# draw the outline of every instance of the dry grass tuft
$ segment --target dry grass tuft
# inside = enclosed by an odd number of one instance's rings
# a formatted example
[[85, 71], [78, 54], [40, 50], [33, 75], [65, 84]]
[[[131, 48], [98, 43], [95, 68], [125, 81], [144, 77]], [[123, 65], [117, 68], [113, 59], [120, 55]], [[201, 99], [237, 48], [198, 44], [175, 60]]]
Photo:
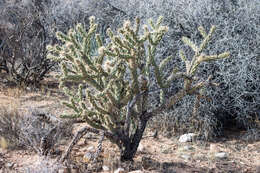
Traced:
[[[14, 105], [9, 105], [9, 107], [0, 107], [0, 133], [2, 138], [4, 139], [1, 143], [6, 143], [6, 147], [4, 148], [9, 148], [20, 145], [19, 144], [19, 134], [20, 129], [19, 125], [20, 121], [20, 115], [16, 104], [12, 104]], [[2, 142], [4, 141], [5, 139], [5, 142]]]
[[37, 152], [37, 153], [41, 153], [41, 145], [42, 139], [47, 136], [51, 143], [53, 148], [57, 147], [61, 142], [62, 139], [66, 138], [70, 138], [72, 135], [72, 126], [71, 122], [67, 121], [63, 121], [43, 111], [36, 109], [32, 109], [27, 112], [23, 112], [18, 109], [17, 105], [6, 107], [0, 107], [0, 132], [1, 136], [4, 140], [0, 143], [8, 149], [20, 147], [31, 149]]

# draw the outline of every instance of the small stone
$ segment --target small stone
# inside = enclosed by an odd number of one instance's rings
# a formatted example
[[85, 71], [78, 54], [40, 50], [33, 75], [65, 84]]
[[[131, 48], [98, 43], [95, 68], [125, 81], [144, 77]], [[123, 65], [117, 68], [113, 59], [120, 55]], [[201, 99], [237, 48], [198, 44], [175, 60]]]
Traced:
[[143, 152], [144, 152], [145, 148], [141, 143], [140, 143], [138, 147], [138, 151]]
[[32, 88], [28, 87], [25, 88], [27, 89], [25, 90], [32, 91]]
[[109, 171], [110, 170], [108, 166], [104, 165], [102, 167], [103, 171]]
[[226, 154], [228, 153], [222, 152], [218, 153], [217, 154], [216, 152], [215, 157], [221, 159], [227, 158], [228, 155]]
[[125, 173], [125, 170], [123, 168], [119, 168], [115, 171], [113, 172], [115, 173]]
[[14, 166], [14, 163], [10, 162], [6, 164], [6, 167], [10, 169]]
[[187, 161], [188, 160], [192, 159], [191, 158], [191, 156], [187, 154], [182, 154], [181, 157], [182, 158]]
[[179, 142], [183, 143], [188, 142], [192, 142], [193, 138], [197, 135], [193, 133], [187, 133], [189, 134], [185, 134], [181, 136], [180, 135]]
[[92, 146], [91, 146], [87, 148], [87, 151], [92, 151], [96, 149]]

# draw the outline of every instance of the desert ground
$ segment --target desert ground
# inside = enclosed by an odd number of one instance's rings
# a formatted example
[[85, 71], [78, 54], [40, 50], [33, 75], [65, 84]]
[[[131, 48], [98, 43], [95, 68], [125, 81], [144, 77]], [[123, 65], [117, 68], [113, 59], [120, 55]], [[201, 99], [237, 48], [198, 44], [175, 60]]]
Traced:
[[[179, 136], [174, 134], [170, 137], [166, 137], [163, 132], [159, 131], [156, 138], [152, 137], [155, 129], [149, 127], [145, 133], [133, 162], [125, 163], [120, 163], [119, 159], [119, 152], [116, 146], [105, 139], [103, 143], [102, 151], [96, 163], [87, 167], [91, 167], [91, 172], [114, 172], [119, 168], [123, 168], [127, 172], [138, 170], [141, 172], [167, 172], [171, 173], [200, 172], [246, 173], [253, 173], [259, 171], [256, 166], [260, 165], [260, 141], [248, 141], [242, 140], [241, 136], [246, 135], [246, 131], [240, 131], [232, 130], [226, 131], [224, 136], [218, 138], [214, 141], [207, 142], [207, 141], [194, 140], [191, 142], [182, 143], [178, 142]], [[59, 101], [67, 99], [63, 93], [58, 89], [58, 82], [51, 78], [44, 81], [40, 89], [32, 90], [29, 87], [25, 88], [18, 87], [7, 84], [2, 81], [0, 87], [0, 106], [4, 106], [24, 112], [32, 107], [46, 111], [58, 117], [61, 114], [65, 111], [69, 111]], [[9, 148], [4, 149], [0, 147], [0, 172], [30, 172], [40, 172], [56, 164], [55, 159], [63, 153], [70, 141], [66, 140], [57, 149], [62, 152], [56, 155], [51, 155], [44, 157], [34, 152], [29, 149]], [[96, 135], [88, 134], [82, 138], [74, 148], [71, 154], [69, 163], [74, 165], [73, 172], [85, 172], [87, 163], [84, 159], [84, 154], [89, 151], [96, 149], [98, 138]], [[73, 133], [75, 134], [78, 129], [86, 124], [74, 124], [74, 128]], [[222, 158], [217, 158], [215, 154], [223, 151], [227, 155]], [[66, 172], [68, 169], [63, 166], [59, 168], [59, 172]]]

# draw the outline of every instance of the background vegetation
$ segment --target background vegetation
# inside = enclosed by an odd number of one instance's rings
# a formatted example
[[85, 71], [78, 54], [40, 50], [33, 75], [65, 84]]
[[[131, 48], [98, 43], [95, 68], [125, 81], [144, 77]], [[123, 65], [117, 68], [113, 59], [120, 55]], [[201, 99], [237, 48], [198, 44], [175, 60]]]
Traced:
[[[55, 36], [56, 30], [65, 32], [79, 22], [88, 27], [88, 18], [92, 15], [96, 17], [102, 39], [107, 43], [108, 37], [105, 31], [109, 26], [113, 31], [126, 19], [133, 21], [135, 17], [139, 17], [143, 23], [149, 18], [157, 19], [160, 15], [164, 16], [164, 24], [169, 27], [169, 31], [164, 37], [160, 45], [156, 59], [159, 63], [162, 58], [172, 55], [177, 57], [179, 49], [184, 49], [188, 57], [193, 57], [193, 51], [181, 42], [181, 37], [186, 36], [196, 43], [202, 38], [197, 30], [200, 25], [209, 30], [212, 24], [217, 26], [216, 36], [206, 50], [207, 54], [215, 54], [229, 50], [232, 56], [225, 60], [202, 65], [197, 75], [203, 79], [213, 74], [213, 81], [220, 84], [218, 88], [207, 88], [204, 92], [211, 98], [211, 102], [200, 102], [198, 109], [194, 112], [195, 97], [187, 97], [176, 105], [175, 109], [164, 113], [149, 124], [154, 128], [160, 128], [168, 134], [190, 132], [199, 131], [203, 139], [211, 139], [222, 134], [226, 128], [234, 128], [247, 131], [252, 134], [259, 134], [259, 129], [254, 121], [260, 118], [260, 0], [151, 0], [145, 0], [141, 1], [135, 0], [112, 0], [54, 0], [15, 0], [11, 1], [3, 0], [0, 3], [0, 73], [5, 74], [3, 79], [14, 81], [18, 84], [36, 84], [45, 78], [49, 71], [59, 71], [58, 67], [52, 62], [46, 59], [45, 45], [59, 43]], [[173, 65], [180, 69], [184, 68], [184, 63], [176, 57], [165, 69], [165, 73], [170, 73]], [[182, 82], [174, 81], [175, 85], [168, 89], [168, 94], [174, 94], [181, 88]], [[155, 93], [152, 105], [156, 104], [158, 93]]]

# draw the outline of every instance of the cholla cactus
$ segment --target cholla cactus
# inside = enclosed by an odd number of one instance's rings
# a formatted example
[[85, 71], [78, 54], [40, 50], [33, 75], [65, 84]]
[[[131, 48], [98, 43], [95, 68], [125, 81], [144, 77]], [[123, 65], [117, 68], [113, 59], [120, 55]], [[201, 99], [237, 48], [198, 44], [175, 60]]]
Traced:
[[[159, 17], [155, 23], [149, 19], [149, 26], [143, 25], [144, 34], [139, 34], [140, 28], [140, 20], [137, 18], [134, 26], [128, 21], [115, 33], [108, 29], [107, 33], [111, 41], [108, 45], [104, 45], [101, 40], [100, 35], [96, 33], [97, 26], [94, 17], [90, 17], [90, 29], [86, 32], [83, 26], [79, 24], [67, 34], [57, 32], [57, 38], [65, 43], [62, 46], [56, 45], [48, 47], [50, 53], [49, 57], [60, 62], [63, 74], [60, 79], [60, 86], [70, 98], [70, 102], [64, 104], [75, 111], [74, 117], [81, 118], [85, 121], [93, 128], [91, 132], [98, 133], [101, 129], [107, 138], [118, 145], [121, 150], [121, 160], [131, 160], [134, 156], [146, 126], [147, 122], [151, 117], [172, 106], [178, 101], [188, 94], [199, 94], [198, 90], [208, 84], [209, 80], [193, 84], [194, 79], [194, 75], [200, 63], [207, 61], [228, 57], [229, 53], [224, 53], [219, 55], [207, 56], [202, 53], [209, 41], [215, 28], [213, 26], [208, 35], [202, 27], [199, 28], [204, 39], [201, 45], [198, 47], [187, 38], [183, 38], [184, 43], [190, 46], [195, 52], [194, 58], [190, 61], [186, 58], [183, 51], [179, 53], [186, 66], [186, 72], [179, 72], [174, 69], [170, 76], [166, 76], [163, 71], [166, 64], [171, 61], [172, 57], [167, 57], [158, 65], [155, 60], [156, 49], [164, 34], [168, 31], [168, 27], [161, 25], [163, 17]], [[161, 94], [160, 106], [151, 111], [147, 110], [148, 96], [151, 83], [150, 79], [152, 75], [151, 71], [153, 68], [157, 84]], [[169, 87], [174, 79], [184, 78], [185, 82], [184, 88], [168, 100], [165, 99], [165, 89]], [[79, 83], [78, 92], [73, 92], [64, 85], [68, 81]], [[94, 37], [98, 47], [98, 54], [93, 53], [94, 46], [93, 41]], [[87, 84], [87, 88], [83, 89], [83, 85]], [[87, 97], [82, 96], [85, 91]]]

